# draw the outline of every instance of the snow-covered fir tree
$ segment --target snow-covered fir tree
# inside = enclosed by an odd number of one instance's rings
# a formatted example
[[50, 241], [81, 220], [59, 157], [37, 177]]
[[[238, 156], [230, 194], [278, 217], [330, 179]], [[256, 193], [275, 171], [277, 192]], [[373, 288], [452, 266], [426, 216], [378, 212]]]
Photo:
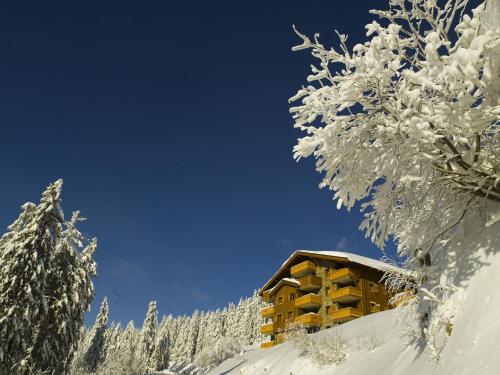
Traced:
[[156, 305], [156, 301], [151, 301], [149, 304], [148, 310], [141, 330], [140, 347], [139, 349], [142, 357], [144, 358], [146, 369], [148, 371], [152, 371], [156, 370], [154, 362], [153, 355], [155, 351], [156, 337], [158, 326], [158, 322]]
[[[50, 258], [55, 249], [61, 230], [63, 219], [63, 214], [60, 205], [60, 199], [62, 180], [49, 186], [43, 194], [39, 205], [33, 211], [31, 205], [27, 205], [8, 235], [9, 240], [2, 241], [0, 289], [0, 333], [2, 337], [0, 354], [3, 370], [7, 373], [12, 367], [21, 372], [28, 366], [35, 366], [38, 360], [42, 369], [45, 362], [41, 357], [38, 344], [43, 341], [47, 332], [44, 327], [40, 326], [48, 312], [49, 299], [47, 293], [47, 272], [50, 268]], [[45, 356], [50, 357], [57, 354], [52, 352], [53, 348], [46, 348]], [[35, 345], [37, 345], [37, 351], [32, 354]]]
[[146, 370], [145, 371], [144, 359], [140, 352], [139, 344], [140, 342], [140, 333], [135, 327], [133, 321], [130, 321], [123, 332], [119, 336], [114, 346], [112, 342], [106, 342], [106, 348], [105, 359], [99, 366], [96, 372], [91, 373], [86, 371], [74, 375], [114, 375], [118, 374], [123, 375], [144, 375]]
[[158, 327], [156, 338], [155, 346], [151, 361], [154, 366], [154, 370], [162, 370], [168, 368], [169, 361], [170, 355], [172, 337], [173, 319], [172, 315], [168, 315], [163, 318]]
[[92, 259], [92, 255], [95, 249], [95, 241], [84, 247], [84, 238], [76, 229], [76, 220], [65, 223], [61, 205], [62, 180], [58, 180], [49, 186], [43, 194], [39, 204], [27, 203], [18, 219], [9, 227], [7, 232], [0, 241], [0, 330], [0, 373], [23, 374], [29, 371], [51, 371], [55, 374], [66, 373], [83, 325], [83, 312], [87, 310], [93, 297], [93, 288], [91, 279], [95, 274], [95, 265]]
[[89, 337], [87, 342], [88, 346], [87, 348], [83, 348], [84, 352], [83, 360], [84, 362], [83, 367], [89, 372], [95, 372], [100, 364], [104, 361], [106, 353], [106, 332], [108, 321], [109, 309], [106, 296], [102, 302], [94, 325], [89, 333]]
[[[37, 344], [58, 348], [57, 355], [48, 362], [46, 367], [56, 374], [66, 374], [78, 342], [81, 329], [84, 319], [84, 312], [88, 310], [94, 295], [94, 287], [91, 279], [96, 273], [96, 266], [92, 256], [96, 248], [96, 240], [94, 239], [84, 248], [85, 237], [76, 228], [77, 222], [83, 220], [77, 211], [74, 212], [70, 221], [66, 222], [66, 227], [57, 246], [51, 257], [50, 267], [47, 280], [47, 288], [53, 292], [47, 315], [41, 324], [47, 327], [47, 335], [42, 342]], [[43, 347], [38, 347], [38, 351], [43, 352]]]
[[206, 337], [208, 333], [209, 326], [208, 325], [209, 316], [212, 312], [201, 312], [200, 316], [200, 320], [197, 341], [196, 339], [196, 344], [195, 353], [199, 353], [202, 350], [206, 343]]

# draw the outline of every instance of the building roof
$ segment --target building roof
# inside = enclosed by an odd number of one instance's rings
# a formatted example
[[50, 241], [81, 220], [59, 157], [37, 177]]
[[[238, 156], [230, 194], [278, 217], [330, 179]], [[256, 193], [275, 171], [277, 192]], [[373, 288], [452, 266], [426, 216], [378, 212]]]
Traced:
[[274, 293], [275, 289], [276, 291], [278, 287], [283, 284], [289, 284], [300, 285], [300, 283], [297, 279], [291, 278], [283, 278], [275, 285], [271, 288], [268, 289], [268, 291], [270, 295]]
[[261, 289], [259, 293], [261, 294], [270, 287], [277, 278], [292, 262], [296, 257], [301, 256], [326, 259], [346, 263], [353, 263], [378, 270], [383, 271], [394, 271], [402, 273], [407, 273], [407, 270], [397, 267], [381, 261], [356, 254], [340, 251], [323, 251], [301, 250], [296, 250], [282, 265], [280, 269], [271, 277]]

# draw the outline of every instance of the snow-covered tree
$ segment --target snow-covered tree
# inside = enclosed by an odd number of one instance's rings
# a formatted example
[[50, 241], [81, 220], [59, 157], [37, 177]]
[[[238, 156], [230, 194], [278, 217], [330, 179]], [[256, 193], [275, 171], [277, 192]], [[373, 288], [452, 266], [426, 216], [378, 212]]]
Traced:
[[224, 330], [224, 336], [229, 337], [237, 338], [238, 334], [238, 323], [237, 306], [233, 304], [235, 303], [230, 303], [226, 311], [226, 316]]
[[96, 248], [96, 240], [94, 239], [86, 246], [84, 246], [85, 238], [76, 228], [77, 222], [85, 219], [79, 217], [79, 212], [75, 211], [72, 216], [71, 220], [65, 223], [66, 227], [54, 251], [51, 255], [50, 266], [47, 279], [47, 289], [52, 291], [47, 313], [38, 325], [46, 328], [46, 333], [42, 340], [35, 342], [33, 353], [39, 352], [40, 357], [43, 357], [44, 347], [48, 346], [54, 348], [52, 357], [45, 360], [46, 364], [45, 368], [49, 368], [56, 374], [66, 374], [78, 343], [80, 334], [84, 321], [84, 314], [89, 308], [94, 296], [94, 287], [91, 279], [96, 273], [96, 266], [92, 256]]
[[148, 309], [141, 331], [140, 346], [140, 350], [141, 354], [144, 359], [145, 366], [147, 371], [152, 371], [156, 370], [156, 366], [154, 362], [153, 355], [155, 349], [156, 337], [158, 326], [158, 322], [156, 305], [156, 301], [150, 301]]
[[199, 311], [195, 311], [191, 317], [181, 317], [182, 320], [174, 346], [172, 353], [172, 360], [181, 363], [192, 363], [194, 358], [199, 328], [199, 319], [200, 315]]
[[102, 302], [94, 325], [89, 333], [88, 347], [84, 349], [84, 368], [89, 372], [95, 372], [100, 364], [104, 361], [106, 348], [105, 347], [106, 342], [105, 338], [108, 321], [109, 308], [106, 296]]
[[154, 366], [154, 370], [162, 370], [168, 368], [168, 364], [169, 362], [172, 338], [172, 334], [173, 318], [170, 314], [162, 319], [158, 327], [156, 338], [155, 349], [152, 358], [152, 362]]
[[[43, 194], [39, 205], [35, 209], [32, 204], [23, 205], [23, 212], [17, 221], [11, 226], [2, 243], [1, 257], [0, 296], [0, 348], [1, 365], [5, 373], [18, 371], [22, 373], [26, 367], [36, 366], [38, 360], [43, 367], [44, 359], [39, 356], [43, 353], [31, 353], [35, 343], [42, 341], [47, 332], [46, 328], [39, 325], [47, 314], [50, 301], [47, 294], [47, 281], [51, 255], [54, 251], [60, 236], [63, 219], [63, 214], [60, 206], [61, 180], [49, 186]], [[48, 348], [44, 354], [48, 357], [53, 357], [53, 348]]]
[[195, 355], [203, 350], [207, 342], [207, 335], [208, 337], [210, 327], [209, 324], [210, 314], [211, 316], [212, 312], [202, 312], [200, 315], [200, 319], [198, 335], [196, 343], [195, 354]]
[[195, 360], [195, 364], [201, 368], [210, 369], [216, 366], [221, 363], [225, 360], [234, 356], [240, 352], [242, 348], [242, 344], [234, 338], [230, 337], [221, 337], [214, 346], [205, 348], [196, 356]]
[[459, 220], [468, 208], [491, 201], [500, 202], [500, 151], [498, 134], [500, 115], [498, 97], [490, 94], [490, 89], [498, 87], [500, 78], [491, 74], [490, 55], [499, 48], [500, 32], [498, 28], [483, 28], [484, 4], [475, 9], [471, 15], [463, 14], [468, 1], [391, 0], [389, 11], [371, 11], [386, 21], [382, 24], [375, 21], [366, 26], [368, 41], [348, 49], [345, 35], [339, 34], [341, 49], [326, 48], [316, 35], [313, 40], [299, 33], [304, 42], [293, 50], [310, 49], [319, 62], [307, 80], [311, 83], [290, 100], [302, 102], [291, 109], [297, 128], [307, 133], [296, 145], [294, 151], [297, 159], [314, 155], [318, 172], [325, 173], [321, 186], [333, 190], [339, 206], [353, 207], [356, 202], [362, 201], [365, 218], [361, 226], [376, 244], [382, 247], [390, 235], [397, 238], [403, 255], [423, 258], [443, 234]]
[[20, 216], [8, 229], [6, 234], [0, 240], [0, 337], [0, 372], [13, 373], [25, 373], [29, 371], [51, 371], [55, 374], [62, 374], [66, 372], [83, 326], [83, 314], [88, 308], [93, 297], [93, 288], [91, 279], [95, 274], [95, 264], [91, 257], [96, 247], [94, 239], [88, 246], [84, 246], [85, 239], [76, 228], [77, 215], [70, 221], [65, 223], [61, 203], [62, 180], [58, 180], [47, 188], [37, 206], [32, 203], [26, 203]]
[[[335, 49], [324, 46], [316, 34], [312, 39], [296, 31], [303, 42], [293, 50], [309, 49], [317, 61], [306, 85], [290, 101], [300, 103], [291, 109], [297, 128], [306, 133], [294, 148], [296, 159], [312, 156], [316, 157], [316, 170], [324, 175], [321, 185], [333, 191], [339, 208], [343, 205], [350, 209], [359, 202], [365, 217], [360, 227], [381, 249], [390, 237], [396, 239], [399, 253], [414, 272], [421, 301], [428, 301], [430, 296], [420, 295], [427, 289], [439, 301], [436, 290], [451, 290], [441, 273], [451, 261], [447, 256], [446, 243], [470, 223], [467, 218], [473, 214], [483, 225], [492, 225], [500, 216], [496, 213], [500, 199], [500, 59], [500, 29], [498, 19], [491, 16], [498, 13], [498, 1], [492, 0], [487, 4], [489, 11], [485, 13], [485, 3], [471, 10], [466, 0], [389, 0], [389, 10], [370, 11], [382, 19], [366, 26], [368, 41], [349, 48], [346, 36], [339, 33], [340, 45]], [[429, 309], [425, 308], [419, 313], [428, 328], [432, 319]]]
[[[133, 321], [130, 321], [113, 347], [106, 347], [106, 355], [103, 363], [99, 365], [97, 371], [91, 374], [102, 375], [145, 375], [145, 370], [144, 361], [139, 348], [140, 340], [140, 333], [135, 327]], [[81, 375], [86, 375], [90, 373], [86, 372]]]

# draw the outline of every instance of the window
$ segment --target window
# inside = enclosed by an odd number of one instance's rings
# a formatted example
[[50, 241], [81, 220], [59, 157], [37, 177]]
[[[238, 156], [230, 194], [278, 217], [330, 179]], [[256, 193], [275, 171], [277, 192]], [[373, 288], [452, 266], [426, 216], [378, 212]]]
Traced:
[[289, 311], [288, 314], [288, 319], [293, 319], [293, 311]]
[[373, 283], [369, 283], [369, 291], [372, 293], [378, 293], [378, 285]]
[[280, 314], [278, 314], [276, 318], [276, 322], [281, 322], [282, 318], [282, 315]]
[[330, 269], [326, 268], [325, 271], [325, 278], [328, 279]]
[[283, 302], [283, 297], [279, 296], [281, 297], [278, 297], [278, 304], [284, 303]]
[[331, 307], [330, 306], [326, 306], [326, 315], [329, 315], [330, 313], [330, 309]]
[[295, 299], [295, 293], [291, 293], [290, 296], [289, 300], [292, 301], [296, 300]]
[[325, 287], [325, 295], [328, 296], [329, 295], [330, 287]]

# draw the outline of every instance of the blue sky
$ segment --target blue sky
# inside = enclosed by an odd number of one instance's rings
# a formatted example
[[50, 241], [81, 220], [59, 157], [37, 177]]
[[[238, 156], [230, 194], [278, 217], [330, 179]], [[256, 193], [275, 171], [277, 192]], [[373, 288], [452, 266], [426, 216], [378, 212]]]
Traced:
[[21, 203], [38, 200], [45, 186], [57, 178], [64, 178], [63, 205], [67, 216], [77, 208], [89, 219], [81, 227], [87, 234], [98, 237], [96, 299], [88, 320], [92, 321], [101, 298], [108, 295], [112, 320], [142, 322], [148, 301], [156, 298], [160, 314], [189, 314], [195, 309], [219, 308], [259, 288], [294, 249], [343, 249], [378, 258], [382, 254], [356, 229], [362, 216], [356, 211], [337, 210], [329, 192], [317, 189], [321, 177], [314, 171], [313, 160], [294, 162], [291, 150], [300, 133], [294, 129], [287, 101], [305, 81], [312, 60], [306, 52], [292, 54], [291, 47], [299, 41], [292, 30], [292, 23], [308, 35], [320, 31], [325, 42], [334, 40], [334, 28], [349, 35], [352, 42], [362, 41], [371, 1], [322, 1], [306, 2], [300, 1], [202, 2], [130, 1], [46, 2], [26, 1], [2, 3], [0, 15], [0, 157], [2, 180], [0, 187], [0, 225], [2, 229], [17, 217]]

